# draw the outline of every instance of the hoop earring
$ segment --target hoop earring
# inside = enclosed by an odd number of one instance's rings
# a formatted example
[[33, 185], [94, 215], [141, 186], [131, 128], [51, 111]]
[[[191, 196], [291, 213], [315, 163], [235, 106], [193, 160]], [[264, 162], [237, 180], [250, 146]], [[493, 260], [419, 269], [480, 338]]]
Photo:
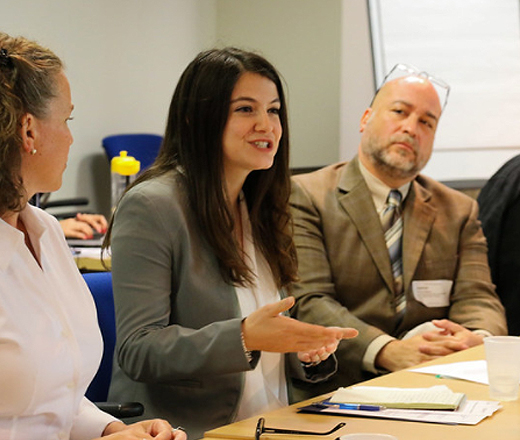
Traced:
[[30, 152], [31, 155], [35, 155], [37, 152], [37, 151], [34, 147]]

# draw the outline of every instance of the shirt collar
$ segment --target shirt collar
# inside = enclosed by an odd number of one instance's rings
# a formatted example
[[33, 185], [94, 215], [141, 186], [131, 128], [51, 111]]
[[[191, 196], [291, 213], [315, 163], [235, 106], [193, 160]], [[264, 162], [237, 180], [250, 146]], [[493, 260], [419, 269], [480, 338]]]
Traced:
[[[0, 218], [0, 235], [3, 249], [0, 253], [0, 269], [5, 270], [11, 260], [12, 256], [16, 253], [19, 246], [23, 246], [25, 238], [23, 233]], [[27, 230], [36, 253], [41, 256], [41, 248], [40, 244], [42, 237], [46, 231], [45, 225], [37, 215], [35, 211], [40, 209], [28, 204], [20, 213], [20, 217], [24, 224]]]
[[[372, 196], [376, 210], [378, 214], [382, 212], [385, 206], [391, 188], [371, 173], [363, 164], [360, 159], [358, 160], [359, 168]], [[404, 201], [408, 194], [411, 186], [411, 182], [409, 182], [396, 189], [402, 194], [402, 200]]]
[[20, 212], [20, 216], [27, 230], [32, 242], [33, 247], [38, 246], [47, 229], [46, 225], [42, 220], [37, 214], [37, 210], [41, 208], [37, 208], [29, 204], [27, 204], [25, 208]]

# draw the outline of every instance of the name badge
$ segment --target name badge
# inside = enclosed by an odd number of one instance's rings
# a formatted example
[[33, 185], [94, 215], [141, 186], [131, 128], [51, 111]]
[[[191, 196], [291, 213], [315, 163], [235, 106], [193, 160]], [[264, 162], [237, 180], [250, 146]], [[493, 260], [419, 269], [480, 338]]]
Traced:
[[415, 299], [427, 307], [446, 307], [450, 305], [450, 295], [453, 282], [452, 280], [421, 280], [417, 281], [412, 281], [412, 290]]

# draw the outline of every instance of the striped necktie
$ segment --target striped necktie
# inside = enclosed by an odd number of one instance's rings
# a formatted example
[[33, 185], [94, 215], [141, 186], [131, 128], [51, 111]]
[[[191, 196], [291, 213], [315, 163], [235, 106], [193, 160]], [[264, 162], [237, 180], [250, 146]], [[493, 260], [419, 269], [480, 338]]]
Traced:
[[405, 297], [403, 293], [402, 258], [402, 243], [403, 221], [401, 213], [401, 203], [402, 195], [398, 190], [392, 189], [389, 193], [386, 205], [381, 215], [381, 220], [385, 237], [386, 244], [389, 251], [390, 258], [394, 280], [395, 307], [398, 318], [402, 318], [406, 305]]

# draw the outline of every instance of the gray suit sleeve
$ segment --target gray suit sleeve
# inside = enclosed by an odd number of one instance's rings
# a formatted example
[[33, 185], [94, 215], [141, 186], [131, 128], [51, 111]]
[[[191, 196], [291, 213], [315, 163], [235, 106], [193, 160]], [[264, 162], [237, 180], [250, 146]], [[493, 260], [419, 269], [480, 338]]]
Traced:
[[217, 271], [205, 272], [205, 268], [211, 265], [211, 256], [204, 251], [197, 253], [190, 247], [198, 234], [190, 234], [182, 204], [171, 200], [172, 196], [162, 197], [140, 193], [137, 187], [123, 198], [115, 217], [112, 239], [112, 266], [118, 340], [116, 349], [118, 362], [127, 375], [135, 380], [153, 383], [166, 383], [209, 375], [225, 374], [249, 370], [255, 366], [248, 363], [241, 344], [241, 319], [233, 305], [234, 290], [222, 282]]

